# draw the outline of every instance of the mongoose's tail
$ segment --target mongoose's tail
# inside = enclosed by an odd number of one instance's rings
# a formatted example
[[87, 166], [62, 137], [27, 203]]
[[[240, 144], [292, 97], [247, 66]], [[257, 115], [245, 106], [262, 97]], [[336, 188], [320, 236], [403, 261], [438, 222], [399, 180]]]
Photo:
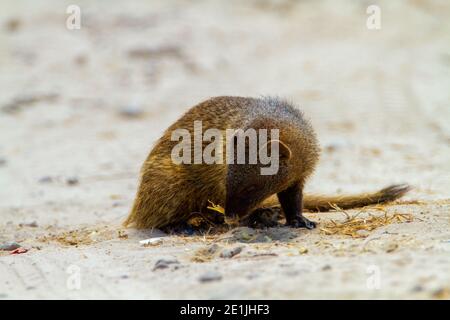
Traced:
[[401, 197], [411, 189], [410, 185], [404, 184], [399, 185], [393, 185], [372, 193], [365, 193], [353, 195], [333, 196], [328, 197], [326, 196], [305, 195], [304, 200], [303, 207], [308, 210], [313, 211], [327, 211], [336, 207], [336, 206], [342, 209], [348, 209], [367, 206], [370, 205], [388, 202], [392, 201]]
[[[336, 208], [336, 206], [342, 209], [348, 209], [367, 206], [370, 205], [388, 202], [392, 201], [401, 197], [411, 189], [410, 185], [404, 184], [399, 185], [392, 185], [376, 192], [368, 193], [364, 193], [353, 195], [333, 196], [311, 195], [305, 194], [303, 201], [303, 208], [309, 211], [328, 211]], [[271, 197], [262, 204], [265, 206], [274, 206], [279, 205], [277, 198], [276, 197]]]

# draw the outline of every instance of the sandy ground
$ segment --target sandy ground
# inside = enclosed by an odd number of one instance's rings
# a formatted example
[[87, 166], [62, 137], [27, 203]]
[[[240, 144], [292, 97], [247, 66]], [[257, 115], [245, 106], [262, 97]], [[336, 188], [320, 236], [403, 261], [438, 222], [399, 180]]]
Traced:
[[[178, 298], [182, 299], [269, 298], [299, 299], [310, 298], [425, 298], [450, 299], [450, 90], [450, 5], [444, 1], [373, 1], [381, 6], [381, 30], [366, 29], [366, 7], [373, 2], [265, 1], [196, 1], [194, 5], [176, 1], [76, 1], [82, 11], [81, 30], [66, 29], [66, 7], [75, 1], [2, 1], [0, 7], [0, 244], [14, 240], [30, 251], [15, 255], [0, 250], [0, 298], [75, 298]], [[407, 182], [415, 187], [402, 201], [382, 208], [364, 208], [359, 216], [409, 214], [412, 222], [393, 223], [362, 234], [360, 239], [341, 234], [328, 235], [322, 230], [334, 220], [342, 222], [346, 215], [338, 212], [307, 215], [320, 224], [314, 231], [279, 228], [263, 230], [239, 229], [218, 236], [167, 236], [156, 230], [138, 231], [119, 227], [130, 208], [136, 190], [140, 165], [160, 133], [190, 106], [216, 94], [255, 96], [273, 94], [290, 98], [304, 110], [318, 132], [323, 152], [317, 171], [307, 186], [307, 192], [340, 193], [375, 190], [392, 183]], [[162, 241], [146, 248], [138, 241], [163, 235]], [[242, 250], [231, 258], [230, 250]], [[361, 210], [348, 210], [353, 216]]]

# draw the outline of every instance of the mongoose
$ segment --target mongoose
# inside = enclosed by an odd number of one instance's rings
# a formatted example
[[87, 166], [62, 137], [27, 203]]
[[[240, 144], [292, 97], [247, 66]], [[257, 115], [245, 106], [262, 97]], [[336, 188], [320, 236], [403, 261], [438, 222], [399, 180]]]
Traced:
[[[391, 201], [400, 197], [410, 189], [408, 185], [394, 185], [376, 192], [347, 196], [332, 197], [302, 195], [305, 183], [314, 170], [319, 157], [320, 150], [316, 135], [311, 125], [304, 117], [302, 113], [290, 103], [280, 98], [266, 97], [260, 98], [222, 96], [212, 98], [200, 103], [189, 110], [177, 121], [168, 128], [151, 151], [141, 168], [141, 179], [132, 210], [124, 224], [133, 225], [138, 228], [161, 228], [183, 224], [190, 216], [192, 212], [205, 212], [210, 202], [221, 205], [225, 210], [225, 222], [232, 224], [265, 207], [280, 206], [288, 226], [312, 229], [317, 225], [302, 215], [302, 210], [325, 211], [337, 206], [344, 209]], [[248, 129], [279, 129], [279, 169], [275, 175], [260, 175], [261, 163], [253, 164], [219, 163], [175, 164], [171, 156], [173, 149], [180, 141], [172, 141], [172, 132], [177, 129], [186, 129], [193, 133], [194, 121], [202, 121], [203, 129], [216, 128], [224, 132], [227, 128]]]

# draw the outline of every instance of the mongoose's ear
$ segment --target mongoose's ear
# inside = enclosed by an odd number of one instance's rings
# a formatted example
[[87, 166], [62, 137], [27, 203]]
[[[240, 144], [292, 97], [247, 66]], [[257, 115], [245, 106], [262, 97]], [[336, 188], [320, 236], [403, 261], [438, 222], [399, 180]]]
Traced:
[[278, 143], [279, 149], [279, 155], [281, 159], [290, 159], [292, 155], [292, 151], [291, 150], [285, 143], [280, 140], [276, 139], [272, 139], [265, 144], [263, 146], [261, 149], [262, 150], [266, 148], [268, 149], [268, 154], [271, 150], [272, 143]]

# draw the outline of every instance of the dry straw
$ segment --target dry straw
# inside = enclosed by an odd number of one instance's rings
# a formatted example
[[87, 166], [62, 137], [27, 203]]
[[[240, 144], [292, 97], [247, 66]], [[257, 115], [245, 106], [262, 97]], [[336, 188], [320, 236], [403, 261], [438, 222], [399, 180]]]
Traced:
[[342, 209], [335, 205], [331, 205], [333, 209], [345, 215], [346, 219], [340, 223], [332, 220], [319, 229], [327, 235], [346, 235], [355, 238], [364, 238], [368, 236], [369, 232], [374, 230], [380, 227], [388, 225], [392, 223], [400, 223], [413, 221], [413, 216], [410, 214], [396, 213], [389, 215], [383, 206], [372, 207], [372, 209], [383, 211], [382, 215], [376, 215], [368, 213], [368, 217], [359, 217], [360, 214], [364, 212], [364, 210], [359, 211], [358, 213], [352, 216]]

